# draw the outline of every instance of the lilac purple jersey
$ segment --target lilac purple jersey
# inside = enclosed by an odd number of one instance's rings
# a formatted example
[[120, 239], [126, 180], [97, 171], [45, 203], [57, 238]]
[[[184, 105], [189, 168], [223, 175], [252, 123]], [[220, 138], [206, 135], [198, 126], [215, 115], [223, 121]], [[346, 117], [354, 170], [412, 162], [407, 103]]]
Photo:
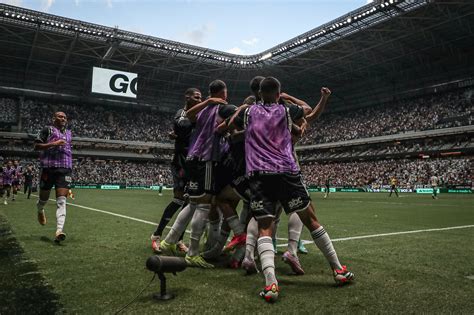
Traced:
[[61, 130], [53, 126], [49, 126], [42, 129], [35, 142], [40, 143], [51, 143], [58, 140], [65, 140], [66, 144], [61, 146], [57, 146], [51, 147], [45, 150], [40, 152], [40, 166], [43, 168], [63, 168], [72, 169], [72, 148], [71, 144], [72, 138], [71, 131], [65, 129]]
[[3, 181], [3, 185], [12, 185], [15, 175], [15, 168], [11, 167], [10, 169], [7, 165], [7, 167], [3, 167], [2, 174]]
[[293, 152], [293, 147], [291, 134], [292, 122], [303, 117], [304, 113], [300, 106], [286, 106], [278, 104], [255, 104], [240, 113], [240, 119], [245, 130], [245, 141], [246, 163], [247, 174], [250, 175], [256, 172], [267, 173], [299, 173], [299, 167], [295, 159]]
[[194, 130], [191, 136], [189, 149], [187, 157], [188, 160], [213, 161], [220, 161], [223, 155], [229, 150], [229, 146], [226, 140], [216, 132], [217, 126], [234, 113], [237, 108], [233, 105], [207, 105], [197, 116]]

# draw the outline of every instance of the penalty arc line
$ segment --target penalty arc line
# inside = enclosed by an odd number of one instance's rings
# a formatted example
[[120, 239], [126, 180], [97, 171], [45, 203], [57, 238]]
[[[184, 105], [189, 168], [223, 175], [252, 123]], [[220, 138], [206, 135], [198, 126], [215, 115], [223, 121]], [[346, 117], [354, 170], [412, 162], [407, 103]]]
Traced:
[[[405, 231], [386, 233], [367, 235], [349, 237], [332, 239], [333, 242], [347, 241], [352, 240], [372, 238], [387, 236], [410, 234], [422, 233], [429, 232], [450, 230], [459, 229], [474, 228], [474, 225], [464, 225], [462, 226], [456, 226], [448, 227], [417, 230]], [[128, 216], [112, 212], [89, 207], [76, 204], [72, 203], [67, 204], [73, 206], [88, 210], [111, 215], [147, 224], [156, 226], [157, 223]], [[310, 244], [314, 241], [305, 240], [301, 240], [305, 244]], [[288, 246], [288, 244], [278, 244], [277, 247], [284, 247]], [[288, 240], [281, 238], [276, 238], [279, 240]], [[55, 202], [55, 199], [48, 199]], [[187, 234], [191, 231], [186, 230]], [[170, 229], [168, 226], [165, 228]]]

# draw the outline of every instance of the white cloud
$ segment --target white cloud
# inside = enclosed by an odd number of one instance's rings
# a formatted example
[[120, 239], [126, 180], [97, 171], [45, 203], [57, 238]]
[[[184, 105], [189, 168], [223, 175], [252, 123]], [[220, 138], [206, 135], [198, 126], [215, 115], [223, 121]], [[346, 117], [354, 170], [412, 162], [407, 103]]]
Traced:
[[246, 44], [244, 45], [255, 46], [259, 41], [259, 39], [255, 37], [252, 38], [248, 40], [242, 40], [242, 43]]
[[55, 1], [56, 0], [42, 0], [41, 3], [41, 11], [48, 12], [51, 7]]
[[1, 0], [0, 2], [3, 3], [10, 5], [19, 6], [21, 6], [23, 1], [21, 0]]
[[243, 50], [242, 49], [238, 47], [233, 47], [235, 48], [232, 48], [226, 51], [227, 52], [233, 54], [243, 54]]
[[108, 8], [113, 8], [113, 1], [111, 0], [105, 0], [106, 4]]
[[195, 29], [185, 33], [184, 36], [186, 39], [186, 41], [192, 44], [199, 45], [203, 45], [209, 35], [213, 30], [213, 26], [210, 24], [204, 24]]

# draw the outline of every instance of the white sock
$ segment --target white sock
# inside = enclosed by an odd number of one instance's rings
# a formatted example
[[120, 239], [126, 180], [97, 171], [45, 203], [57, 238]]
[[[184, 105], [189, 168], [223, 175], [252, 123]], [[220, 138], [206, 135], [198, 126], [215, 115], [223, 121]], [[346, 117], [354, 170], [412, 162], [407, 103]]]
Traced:
[[260, 237], [257, 242], [257, 247], [259, 255], [264, 276], [265, 276], [266, 286], [268, 286], [274, 283], [278, 284], [277, 283], [275, 272], [275, 267], [274, 256], [275, 256], [273, 248], [272, 239], [271, 237]]
[[187, 255], [190, 256], [195, 256], [199, 255], [199, 243], [202, 235], [203, 235], [205, 227], [208, 221], [208, 217], [211, 206], [210, 204], [197, 204], [195, 212], [191, 221], [191, 225], [190, 246]]
[[65, 196], [61, 196], [56, 198], [57, 208], [56, 214], [57, 224], [57, 231], [63, 231], [64, 226], [66, 217], [66, 198]]
[[174, 223], [169, 232], [164, 239], [167, 243], [172, 244], [176, 244], [182, 234], [185, 230], [192, 218], [194, 214], [196, 208], [196, 204], [190, 203], [180, 211]]
[[245, 226], [240, 223], [239, 218], [237, 215], [233, 215], [235, 216], [228, 217], [226, 220], [229, 226], [234, 233], [234, 235], [239, 235], [243, 233], [244, 233]]
[[48, 200], [44, 200], [44, 201], [40, 199], [38, 199], [37, 204], [37, 208], [38, 212], [41, 212], [44, 208], [44, 207], [46, 204]]
[[258, 224], [257, 222], [253, 217], [249, 222], [247, 229], [246, 248], [245, 259], [254, 260], [255, 247], [257, 242], [258, 234]]
[[337, 254], [329, 237], [329, 236], [322, 226], [311, 232], [312, 237], [316, 245], [321, 251], [324, 255], [333, 269], [341, 269], [342, 267], [337, 256]]
[[300, 237], [303, 226], [303, 224], [297, 213], [293, 213], [289, 215], [288, 228], [288, 251], [294, 255], [295, 256], [297, 256], [297, 244]]

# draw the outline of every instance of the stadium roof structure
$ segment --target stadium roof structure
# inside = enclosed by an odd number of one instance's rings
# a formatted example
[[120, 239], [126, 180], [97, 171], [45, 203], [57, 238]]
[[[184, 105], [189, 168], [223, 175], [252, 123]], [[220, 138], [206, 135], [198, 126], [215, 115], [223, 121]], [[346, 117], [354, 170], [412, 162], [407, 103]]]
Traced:
[[[474, 71], [474, 0], [389, 0], [373, 2], [259, 54], [248, 56], [236, 55], [57, 16], [0, 3], [0, 91], [23, 94], [39, 91], [54, 98], [132, 104], [156, 105], [163, 108], [174, 109], [181, 106], [183, 91], [190, 86], [206, 90], [210, 81], [218, 78], [227, 82], [231, 102], [237, 103], [249, 94], [248, 82], [255, 75], [273, 75], [281, 80], [284, 91], [312, 102], [319, 98], [320, 86], [330, 86], [334, 92], [334, 106], [351, 106], [388, 100], [401, 92], [450, 81], [470, 79]], [[93, 66], [139, 73], [138, 98], [135, 102], [90, 94]]]

